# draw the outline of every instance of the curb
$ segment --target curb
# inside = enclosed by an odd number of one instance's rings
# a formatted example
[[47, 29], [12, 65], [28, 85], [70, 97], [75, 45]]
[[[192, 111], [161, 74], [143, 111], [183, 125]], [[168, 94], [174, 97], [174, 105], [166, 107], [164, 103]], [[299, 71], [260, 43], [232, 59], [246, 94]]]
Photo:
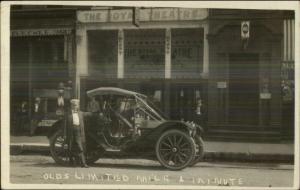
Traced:
[[36, 154], [42, 153], [40, 154], [50, 153], [49, 146], [48, 144], [32, 143], [25, 143], [27, 144], [19, 143], [11, 143], [10, 146], [10, 154], [13, 155], [17, 155], [27, 153], [38, 153]]
[[[254, 162], [289, 163], [294, 163], [294, 155], [288, 154], [272, 154], [250, 153], [228, 152], [218, 152], [208, 151], [206, 152], [205, 152], [202, 160], [211, 162], [215, 161], [244, 162]], [[10, 151], [11, 155], [32, 154], [40, 154], [44, 155], [45, 154], [50, 155], [49, 144], [33, 143], [28, 143], [24, 144], [20, 143], [12, 143], [10, 146]], [[116, 157], [116, 153], [107, 153], [103, 156], [108, 157]], [[128, 158], [128, 156], [124, 155], [117, 155], [117, 158]]]
[[278, 163], [294, 163], [294, 155], [286, 154], [279, 154], [275, 153], [271, 154], [253, 153], [248, 153], [230, 152], [205, 152], [205, 154], [203, 160], [208, 161], [225, 161], [252, 162], [259, 162]]

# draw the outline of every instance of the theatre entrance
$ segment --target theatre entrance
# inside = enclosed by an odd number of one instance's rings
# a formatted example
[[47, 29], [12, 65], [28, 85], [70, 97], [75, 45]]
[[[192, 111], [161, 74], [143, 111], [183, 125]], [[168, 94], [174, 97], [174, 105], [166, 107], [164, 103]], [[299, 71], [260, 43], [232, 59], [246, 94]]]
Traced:
[[244, 53], [240, 54], [230, 54], [229, 59], [229, 108], [228, 119], [230, 124], [249, 125], [258, 125], [259, 117], [259, 69], [258, 54], [247, 54]]

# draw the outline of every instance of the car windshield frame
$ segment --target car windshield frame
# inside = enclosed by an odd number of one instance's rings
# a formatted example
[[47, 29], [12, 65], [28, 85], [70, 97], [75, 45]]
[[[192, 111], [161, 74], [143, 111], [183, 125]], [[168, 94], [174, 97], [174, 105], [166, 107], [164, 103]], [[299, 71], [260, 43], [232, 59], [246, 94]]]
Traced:
[[90, 97], [100, 95], [98, 96], [109, 95], [116, 95], [127, 96], [131, 96], [136, 97], [134, 98], [143, 104], [148, 111], [151, 111], [156, 118], [161, 121], [166, 120], [168, 120], [168, 117], [151, 101], [146, 95], [131, 91], [115, 87], [102, 87], [87, 91], [87, 95]]
[[156, 106], [155, 105], [147, 96], [142, 96], [136, 95], [136, 98], [147, 108], [158, 118], [160, 119], [158, 120], [167, 120], [167, 118], [163, 112]]

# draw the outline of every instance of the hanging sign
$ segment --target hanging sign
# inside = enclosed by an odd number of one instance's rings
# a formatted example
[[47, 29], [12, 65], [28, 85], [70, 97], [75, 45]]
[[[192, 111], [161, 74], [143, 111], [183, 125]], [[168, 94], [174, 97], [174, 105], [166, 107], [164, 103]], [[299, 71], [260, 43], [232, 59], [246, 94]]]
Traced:
[[271, 93], [260, 93], [260, 99], [271, 99]]
[[222, 89], [227, 88], [227, 83], [224, 81], [219, 81], [221, 82], [217, 82], [217, 88]]
[[242, 21], [241, 24], [241, 38], [244, 39], [248, 39], [250, 36], [250, 21]]

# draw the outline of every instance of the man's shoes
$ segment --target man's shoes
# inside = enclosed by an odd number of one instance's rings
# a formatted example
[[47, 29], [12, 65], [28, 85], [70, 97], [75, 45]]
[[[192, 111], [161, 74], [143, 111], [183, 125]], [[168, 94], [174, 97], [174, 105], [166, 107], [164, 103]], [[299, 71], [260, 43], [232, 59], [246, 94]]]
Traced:
[[86, 164], [82, 164], [81, 167], [84, 168], [88, 168], [90, 167]]

